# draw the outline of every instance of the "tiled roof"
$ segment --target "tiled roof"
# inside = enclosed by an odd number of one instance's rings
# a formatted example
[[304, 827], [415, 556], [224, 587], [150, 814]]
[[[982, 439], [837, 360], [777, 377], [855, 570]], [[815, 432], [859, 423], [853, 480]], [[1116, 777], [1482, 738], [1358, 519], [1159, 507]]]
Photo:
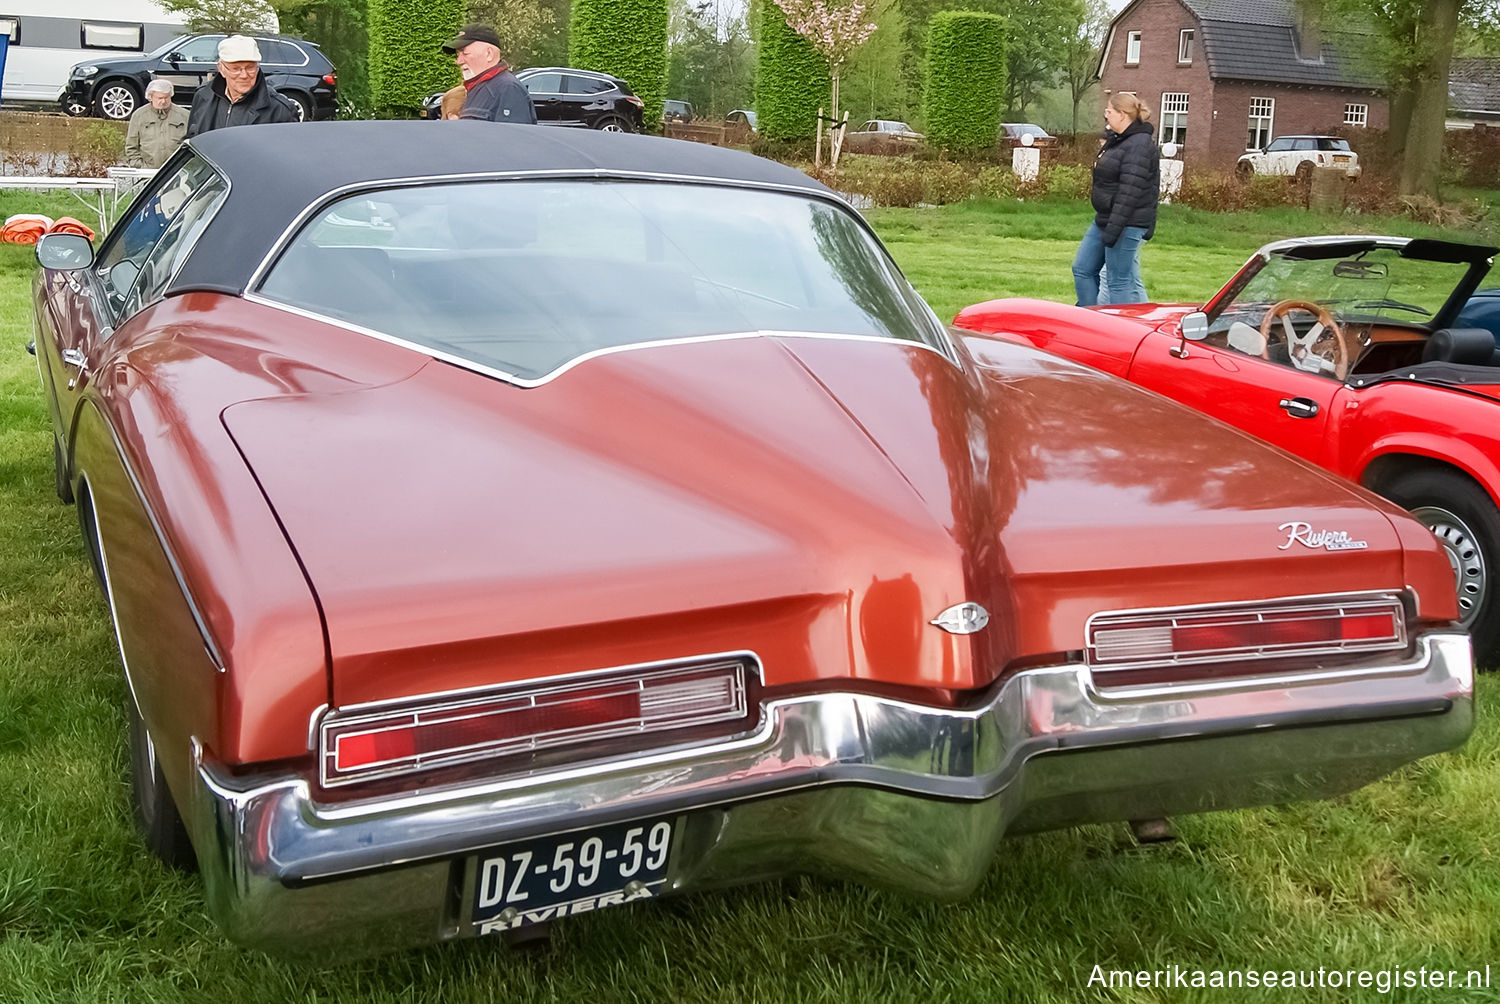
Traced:
[[1500, 59], [1479, 57], [1453, 58], [1450, 68], [1450, 106], [1461, 112], [1500, 112]]
[[1181, 0], [1202, 22], [1202, 47], [1208, 61], [1210, 74], [1217, 79], [1233, 79], [1342, 88], [1380, 89], [1381, 79], [1358, 59], [1358, 54], [1371, 44], [1366, 33], [1344, 27], [1324, 27], [1317, 53], [1299, 52], [1298, 16], [1293, 0]]

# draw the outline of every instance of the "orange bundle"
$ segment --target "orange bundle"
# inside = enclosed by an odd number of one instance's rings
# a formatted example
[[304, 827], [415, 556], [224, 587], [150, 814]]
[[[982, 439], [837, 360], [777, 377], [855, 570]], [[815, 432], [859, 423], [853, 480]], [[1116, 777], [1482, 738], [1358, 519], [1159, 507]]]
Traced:
[[0, 230], [0, 242], [23, 244], [33, 244], [53, 226], [53, 219], [41, 214], [15, 214], [6, 219]]
[[51, 233], [73, 234], [83, 236], [90, 241], [94, 240], [95, 234], [94, 230], [75, 218], [69, 217], [61, 217], [54, 222], [46, 232]]

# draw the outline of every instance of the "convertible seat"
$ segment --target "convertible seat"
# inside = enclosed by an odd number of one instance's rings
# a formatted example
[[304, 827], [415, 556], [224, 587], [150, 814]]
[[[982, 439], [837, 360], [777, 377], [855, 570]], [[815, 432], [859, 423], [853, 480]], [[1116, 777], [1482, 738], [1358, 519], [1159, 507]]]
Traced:
[[1446, 328], [1433, 331], [1423, 349], [1422, 362], [1442, 362], [1459, 365], [1495, 365], [1497, 352], [1496, 340], [1490, 332], [1481, 328]]

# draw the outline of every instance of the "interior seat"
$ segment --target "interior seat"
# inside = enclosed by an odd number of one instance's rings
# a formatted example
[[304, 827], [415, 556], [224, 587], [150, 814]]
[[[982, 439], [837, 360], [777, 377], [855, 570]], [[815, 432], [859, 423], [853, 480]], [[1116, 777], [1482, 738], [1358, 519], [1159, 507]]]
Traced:
[[1481, 328], [1446, 328], [1433, 331], [1423, 349], [1422, 362], [1442, 362], [1459, 365], [1492, 365], [1496, 363], [1497, 349], [1495, 337], [1488, 331]]

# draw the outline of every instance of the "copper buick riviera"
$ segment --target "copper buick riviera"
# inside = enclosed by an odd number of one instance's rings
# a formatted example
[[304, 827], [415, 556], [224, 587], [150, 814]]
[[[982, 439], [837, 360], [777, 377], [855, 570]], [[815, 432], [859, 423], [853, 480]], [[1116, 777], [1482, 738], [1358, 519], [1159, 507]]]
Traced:
[[55, 434], [58, 495], [74, 502], [115, 623], [126, 680], [134, 805], [151, 851], [201, 870], [209, 909], [232, 939], [273, 951], [369, 949], [500, 933], [667, 895], [804, 872], [949, 898], [974, 889], [1005, 834], [1335, 795], [1465, 740], [1472, 726], [1472, 662], [1444, 553], [1425, 527], [1378, 497], [1152, 393], [1024, 345], [945, 327], [909, 285], [858, 213], [803, 173], [738, 152], [664, 139], [476, 123], [351, 122], [220, 130], [188, 141], [96, 248], [80, 237], [48, 235], [37, 246], [36, 349]]

